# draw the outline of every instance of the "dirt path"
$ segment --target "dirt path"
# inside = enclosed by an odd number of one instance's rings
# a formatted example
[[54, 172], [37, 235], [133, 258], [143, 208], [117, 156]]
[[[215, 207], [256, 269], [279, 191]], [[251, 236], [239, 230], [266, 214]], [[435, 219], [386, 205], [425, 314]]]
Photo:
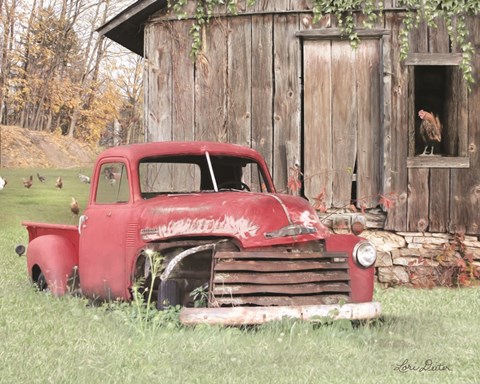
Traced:
[[73, 140], [61, 135], [29, 130], [16, 127], [0, 125], [0, 168], [57, 168], [88, 167], [92, 164], [97, 154], [97, 152], [86, 144], [77, 140]]

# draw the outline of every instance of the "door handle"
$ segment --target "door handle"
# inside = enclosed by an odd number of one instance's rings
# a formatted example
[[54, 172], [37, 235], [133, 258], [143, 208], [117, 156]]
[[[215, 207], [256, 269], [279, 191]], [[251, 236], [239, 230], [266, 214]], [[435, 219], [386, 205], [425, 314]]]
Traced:
[[78, 230], [78, 231], [80, 235], [82, 231], [82, 228], [87, 220], [89, 218], [85, 215], [81, 215], [79, 219]]

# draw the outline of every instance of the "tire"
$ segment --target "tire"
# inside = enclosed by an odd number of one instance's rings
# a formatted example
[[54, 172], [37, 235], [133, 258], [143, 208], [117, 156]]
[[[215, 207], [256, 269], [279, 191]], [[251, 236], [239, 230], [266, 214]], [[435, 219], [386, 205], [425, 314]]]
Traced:
[[157, 309], [161, 311], [166, 309], [171, 306], [175, 306], [181, 303], [181, 294], [179, 286], [175, 280], [165, 280], [160, 283], [158, 290], [157, 305]]
[[47, 281], [43, 272], [40, 272], [37, 279], [35, 283], [36, 288], [40, 291], [46, 291], [48, 290], [48, 286]]

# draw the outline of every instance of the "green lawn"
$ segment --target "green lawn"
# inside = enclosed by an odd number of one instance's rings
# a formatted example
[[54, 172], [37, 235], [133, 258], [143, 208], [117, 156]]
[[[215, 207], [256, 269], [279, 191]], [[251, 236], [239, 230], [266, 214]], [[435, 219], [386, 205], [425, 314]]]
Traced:
[[[74, 195], [84, 208], [88, 193], [88, 186], [79, 182], [77, 177], [79, 170], [43, 170], [48, 179], [46, 184], [35, 183], [30, 190], [23, 189], [21, 177], [37, 171], [0, 170], [0, 175], [8, 179], [8, 184], [0, 195], [0, 383], [264, 383], [480, 383], [479, 363], [480, 358], [480, 288], [419, 290], [403, 289], [376, 290], [376, 299], [383, 302], [383, 321], [355, 327], [349, 321], [321, 326], [298, 322], [284, 322], [248, 329], [209, 327], [186, 328], [170, 326], [141, 328], [132, 320], [128, 309], [110, 311], [103, 307], [92, 307], [86, 300], [76, 297], [55, 298], [47, 294], [36, 292], [28, 282], [25, 257], [17, 257], [13, 250], [16, 244], [26, 242], [26, 231], [20, 224], [22, 220], [36, 220], [74, 224], [76, 220], [69, 211], [70, 198]], [[425, 360], [431, 360], [430, 368], [444, 368], [440, 371], [398, 370], [406, 359], [411, 368], [425, 366]], [[64, 178], [64, 189], [56, 190], [54, 180], [59, 174]], [[80, 171], [89, 175], [89, 169]]]

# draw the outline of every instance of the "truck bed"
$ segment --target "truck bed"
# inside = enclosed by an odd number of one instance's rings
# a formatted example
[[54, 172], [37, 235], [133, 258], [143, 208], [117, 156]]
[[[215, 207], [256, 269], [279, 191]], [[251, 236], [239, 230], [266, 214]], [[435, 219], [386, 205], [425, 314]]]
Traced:
[[38, 237], [46, 235], [56, 235], [68, 238], [72, 243], [77, 251], [78, 252], [79, 241], [79, 237], [78, 228], [76, 225], [54, 224], [49, 223], [35, 222], [23, 221], [22, 225], [26, 227], [29, 235], [29, 242]]

